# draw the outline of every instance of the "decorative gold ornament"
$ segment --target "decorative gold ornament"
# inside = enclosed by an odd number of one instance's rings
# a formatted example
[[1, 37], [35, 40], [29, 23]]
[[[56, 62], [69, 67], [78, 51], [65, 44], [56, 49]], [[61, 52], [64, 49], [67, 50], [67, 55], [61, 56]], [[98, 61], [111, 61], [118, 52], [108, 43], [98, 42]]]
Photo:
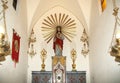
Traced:
[[83, 42], [83, 47], [81, 52], [85, 57], [89, 52], [89, 47], [88, 36], [85, 30], [84, 28], [84, 30], [80, 40]]
[[34, 49], [34, 44], [32, 44], [36, 42], [36, 37], [35, 37], [33, 29], [32, 30], [29, 40], [29, 44], [28, 42], [29, 46], [29, 49], [27, 53], [32, 57], [35, 56], [36, 52]]
[[5, 33], [0, 33], [0, 62], [5, 61], [5, 56], [9, 55], [11, 53], [10, 48], [10, 44], [8, 40], [8, 38], [6, 26], [6, 22], [5, 11], [8, 7], [6, 4], [9, 2], [6, 0], [1, 0], [3, 9], [0, 13], [0, 16], [2, 13], [2, 17], [0, 18], [0, 22], [3, 18], [4, 26], [5, 27], [3, 27], [5, 31]]
[[72, 18], [69, 18], [69, 15], [58, 13], [60, 14], [56, 14], [55, 12], [54, 16], [52, 13], [49, 17], [48, 15], [46, 19], [44, 19], [43, 23], [42, 21], [43, 26], [41, 27], [43, 32], [44, 32], [43, 35], [44, 39], [45, 37], [45, 42], [46, 40], [48, 44], [50, 40], [54, 37], [56, 33], [56, 29], [58, 26], [61, 27], [61, 31], [65, 38], [71, 42], [72, 39], [70, 38], [72, 38], [76, 35], [75, 32], [75, 27], [76, 29], [75, 24], [76, 26], [75, 20], [72, 20]]
[[115, 0], [113, 0], [113, 4], [114, 8], [113, 10], [113, 14], [115, 17], [115, 23], [113, 35], [110, 47], [110, 55], [115, 57], [115, 61], [120, 63], [120, 28], [116, 26], [120, 26], [120, 18], [118, 16], [118, 11], [119, 9], [116, 5], [116, 4]]
[[29, 43], [28, 43], [30, 47], [30, 43], [35, 43], [36, 42], [36, 38], [34, 34], [34, 31], [33, 28], [31, 34], [29, 38]]
[[76, 54], [76, 50], [72, 49], [71, 52], [71, 58], [73, 62], [72, 67], [72, 71], [76, 71], [76, 66], [75, 62], [77, 57]]
[[44, 63], [47, 56], [46, 53], [47, 55], [47, 51], [44, 49], [42, 49], [41, 54], [41, 58], [42, 62], [41, 67], [42, 68], [41, 71], [45, 71], [45, 64]]
[[34, 44], [32, 42], [30, 45], [29, 51], [27, 52], [31, 57], [31, 59], [34, 55], [35, 57], [36, 51], [34, 49]]
[[66, 59], [65, 58], [67, 57], [63, 56], [56, 56], [52, 57], [53, 59], [53, 65], [55, 65], [59, 62], [61, 63], [59, 64], [65, 65]]

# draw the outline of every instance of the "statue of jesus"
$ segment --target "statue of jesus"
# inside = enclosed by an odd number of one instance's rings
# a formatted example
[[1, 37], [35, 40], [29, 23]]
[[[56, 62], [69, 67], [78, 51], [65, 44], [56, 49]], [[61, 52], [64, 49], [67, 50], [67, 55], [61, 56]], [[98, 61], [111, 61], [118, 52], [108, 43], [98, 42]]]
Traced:
[[61, 26], [57, 26], [56, 28], [56, 32], [55, 36], [53, 40], [53, 46], [54, 52], [56, 56], [62, 56], [63, 44], [64, 37], [61, 31], [62, 26], [61, 28]]

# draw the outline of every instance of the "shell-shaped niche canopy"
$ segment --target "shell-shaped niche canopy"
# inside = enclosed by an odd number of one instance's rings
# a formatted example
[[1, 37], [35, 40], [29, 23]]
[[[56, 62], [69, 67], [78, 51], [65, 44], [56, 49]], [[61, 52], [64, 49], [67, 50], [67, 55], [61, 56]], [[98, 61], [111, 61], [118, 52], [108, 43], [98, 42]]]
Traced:
[[42, 27], [43, 37], [46, 39], [44, 40], [48, 42], [47, 43], [54, 37], [56, 33], [58, 28], [60, 28], [61, 33], [63, 34], [65, 38], [71, 42], [73, 37], [75, 36], [75, 31], [76, 25], [75, 20], [68, 15], [69, 14], [61, 13], [53, 13], [55, 14], [51, 14], [47, 16], [47, 17], [43, 19], [42, 25], [41, 29]]
[[55, 37], [56, 32], [58, 27], [62, 28], [61, 29], [62, 36], [63, 34], [64, 36], [64, 43], [70, 43], [74, 41], [79, 41], [79, 39], [82, 35], [82, 33], [84, 29], [84, 27], [82, 23], [77, 17], [78, 16], [74, 15], [74, 13], [68, 10], [63, 7], [59, 6], [56, 6], [54, 7], [42, 14], [42, 15], [36, 23], [34, 27], [35, 28], [35, 32], [37, 35], [36, 34], [36, 39], [40, 41], [37, 41], [40, 43], [41, 41], [45, 41], [45, 42], [50, 44], [51, 46], [54, 37]]

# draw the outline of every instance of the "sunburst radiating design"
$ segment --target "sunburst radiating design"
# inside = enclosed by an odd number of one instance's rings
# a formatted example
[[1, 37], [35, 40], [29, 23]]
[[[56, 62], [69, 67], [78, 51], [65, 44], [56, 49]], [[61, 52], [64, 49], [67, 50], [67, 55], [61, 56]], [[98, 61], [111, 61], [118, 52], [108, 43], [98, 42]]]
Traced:
[[73, 19], [69, 17], [69, 15], [58, 13], [60, 14], [58, 14], [54, 13], [56, 14], [51, 14], [51, 15], [46, 17], [43, 21], [42, 23], [42, 27], [40, 28], [42, 28], [43, 36], [45, 39], [46, 42], [47, 40], [47, 43], [55, 36], [56, 32], [56, 27], [60, 26], [61, 27], [61, 31], [65, 38], [71, 42], [73, 37], [77, 34], [75, 34], [76, 30], [75, 32], [76, 24], [74, 19], [73, 21]]

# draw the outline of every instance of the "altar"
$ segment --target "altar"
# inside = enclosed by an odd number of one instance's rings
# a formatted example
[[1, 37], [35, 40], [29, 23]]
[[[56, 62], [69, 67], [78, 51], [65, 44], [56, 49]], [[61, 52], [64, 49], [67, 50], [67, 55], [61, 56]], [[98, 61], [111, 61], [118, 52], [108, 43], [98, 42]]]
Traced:
[[[32, 83], [53, 83], [52, 80], [52, 71], [44, 71], [46, 72], [40, 71], [32, 71]], [[86, 72], [84, 71], [67, 71], [66, 73], [66, 77], [65, 80], [66, 78], [66, 83], [86, 83]]]
[[[48, 21], [44, 20], [42, 24], [43, 24], [44, 27], [42, 28], [43, 30], [41, 31], [49, 31], [51, 33], [47, 33], [45, 32], [44, 35], [46, 42], [49, 43], [53, 38], [53, 44], [54, 56], [51, 56], [52, 62], [53, 63], [48, 65], [51, 65], [51, 71], [49, 71], [45, 70], [45, 60], [47, 55], [47, 51], [42, 47], [43, 49], [41, 51], [41, 56], [40, 54], [42, 64], [41, 65], [41, 71], [32, 71], [32, 83], [86, 83], [86, 71], [77, 71], [76, 67], [76, 63], [75, 63], [77, 56], [76, 51], [73, 47], [71, 51], [70, 50], [71, 56], [70, 54], [72, 61], [72, 69], [71, 71], [67, 71], [66, 68], [66, 59], [68, 55], [63, 55], [63, 41], [65, 38], [70, 42], [72, 42], [72, 39], [74, 35], [71, 30], [72, 28], [72, 30], [76, 29], [74, 28], [76, 23], [70, 18], [67, 22], [66, 21], [64, 27], [63, 25], [55, 25], [55, 28], [51, 27], [52, 31], [51, 32], [49, 28], [46, 24], [46, 21], [48, 24]], [[58, 15], [60, 17], [58, 21], [58, 22], [62, 22], [62, 23], [59, 24], [64, 24], [61, 20], [61, 14], [58, 14]], [[67, 25], [66, 23], [70, 21], [71, 19], [71, 22]], [[56, 13], [55, 16], [55, 17], [57, 21], [56, 15], [57, 15]], [[67, 26], [68, 28], [66, 31]], [[68, 15], [65, 16], [68, 17]], [[63, 17], [64, 19], [64, 14]], [[53, 18], [52, 20], [54, 20]], [[65, 26], [66, 24], [66, 28]], [[83, 37], [82, 39], [84, 39]], [[48, 28], [45, 28], [46, 27]], [[51, 34], [53, 35], [50, 35]]]
[[71, 71], [66, 71], [66, 56], [52, 56], [52, 71], [45, 71], [44, 69], [45, 65], [41, 71], [32, 71], [32, 83], [86, 83], [86, 71], [77, 71], [75, 68], [75, 66], [73, 66], [73, 70]]
[[66, 56], [52, 56], [52, 71], [48, 71], [44, 70], [45, 64], [42, 70], [40, 71], [32, 71], [32, 83], [86, 83], [86, 71], [77, 71], [75, 68], [75, 66], [73, 66], [73, 70], [71, 71], [66, 71]]

